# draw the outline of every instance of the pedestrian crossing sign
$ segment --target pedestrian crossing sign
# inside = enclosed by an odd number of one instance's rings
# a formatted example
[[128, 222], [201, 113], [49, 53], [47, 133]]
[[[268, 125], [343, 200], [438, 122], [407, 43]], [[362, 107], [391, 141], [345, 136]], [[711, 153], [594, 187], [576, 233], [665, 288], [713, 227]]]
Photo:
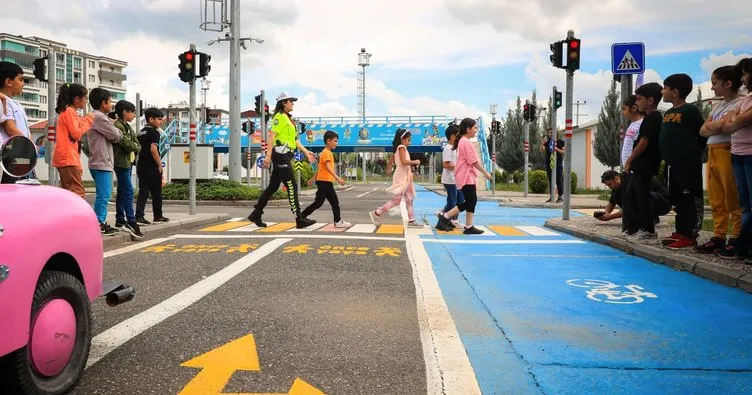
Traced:
[[614, 75], [622, 75], [639, 74], [645, 72], [645, 48], [643, 43], [614, 43], [611, 48], [612, 60], [612, 71]]

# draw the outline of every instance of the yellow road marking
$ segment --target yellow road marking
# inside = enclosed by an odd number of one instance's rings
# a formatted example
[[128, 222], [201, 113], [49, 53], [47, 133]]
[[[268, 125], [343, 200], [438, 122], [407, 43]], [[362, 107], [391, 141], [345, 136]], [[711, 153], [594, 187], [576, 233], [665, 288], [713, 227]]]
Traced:
[[402, 234], [404, 233], [404, 229], [403, 225], [385, 224], [380, 226], [376, 232], [378, 234]]
[[282, 222], [259, 230], [258, 232], [263, 232], [267, 233], [274, 232], [283, 232], [287, 230], [295, 227], [297, 225], [294, 223], [288, 223]]
[[228, 222], [216, 225], [201, 229], [200, 231], [211, 232], [220, 232], [238, 228], [249, 225], [251, 223], [248, 221], [238, 221], [236, 222]]
[[524, 232], [511, 226], [490, 225], [487, 227], [494, 232], [501, 236], [526, 236], [528, 235]]

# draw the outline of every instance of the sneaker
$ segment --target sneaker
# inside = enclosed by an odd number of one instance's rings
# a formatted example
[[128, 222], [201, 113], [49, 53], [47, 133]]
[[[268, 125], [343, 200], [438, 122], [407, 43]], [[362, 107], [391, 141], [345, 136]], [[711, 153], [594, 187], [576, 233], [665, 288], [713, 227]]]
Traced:
[[132, 237], [139, 239], [142, 239], [144, 236], [142, 232], [141, 233], [140, 228], [136, 222], [131, 222], [133, 223], [128, 223], [124, 225], [123, 224], [123, 229], [132, 235]]
[[717, 256], [722, 259], [727, 260], [737, 260], [742, 258], [740, 252], [739, 248], [734, 245], [729, 243], [722, 248], [717, 249], [714, 251]]
[[657, 238], [657, 237], [656, 233], [647, 232], [647, 231], [642, 230], [626, 238], [630, 241], [636, 242], [640, 242], [652, 240]]
[[335, 222], [334, 225], [335, 228], [348, 228], [352, 226], [353, 225], [349, 222], [342, 220], [338, 221], [340, 222]]
[[667, 246], [674, 243], [676, 241], [681, 240], [684, 236], [678, 232], [674, 232], [668, 237], [662, 239], [661, 241], [662, 245]]
[[552, 199], [550, 198], [546, 200], [545, 203], [551, 203], [552, 201]]
[[316, 223], [316, 221], [308, 218], [297, 218], [296, 221], [296, 228], [298, 229], [302, 229], [312, 225]]
[[424, 226], [424, 224], [416, 222], [417, 221], [410, 221], [407, 223], [407, 227], [410, 228], [423, 228]]
[[465, 234], [471, 235], [476, 234], [474, 235], [479, 235], [484, 233], [484, 231], [476, 228], [473, 226], [469, 226], [471, 227], [465, 227], [465, 228], [463, 232]]
[[145, 219], [146, 218], [141, 217], [136, 219], [136, 223], [140, 224], [141, 225], [149, 225], [152, 223]]
[[116, 220], [114, 227], [114, 228], [119, 229], [123, 227], [126, 223], [125, 221], [120, 220]]
[[107, 223], [100, 223], [100, 230], [103, 235], [113, 235], [118, 233], [120, 232], [116, 229], [112, 227]]
[[457, 220], [451, 220], [450, 223], [453, 228], [463, 228], [466, 226]]
[[702, 253], [712, 253], [716, 250], [724, 247], [726, 243], [725, 238], [713, 237], [708, 241], [695, 247], [695, 251]]
[[164, 223], [169, 222], [169, 219], [165, 217], [158, 217], [160, 218], [156, 218], [153, 220], [156, 224], [156, 222], [162, 222]]
[[261, 212], [254, 210], [247, 218], [250, 222], [254, 223], [257, 227], [262, 228], [268, 227], [266, 226], [268, 225], [264, 223], [261, 218]]
[[375, 226], [379, 226], [380, 224], [379, 215], [375, 212], [377, 211], [369, 211], [369, 216], [372, 222]]
[[690, 247], [693, 247], [697, 245], [697, 239], [694, 237], [683, 237], [682, 239], [678, 240], [671, 244], [667, 246], [668, 248], [673, 250], [677, 250]]
[[556, 201], [556, 203], [561, 203], [563, 202], [563, 198], [561, 197], [559, 197]]

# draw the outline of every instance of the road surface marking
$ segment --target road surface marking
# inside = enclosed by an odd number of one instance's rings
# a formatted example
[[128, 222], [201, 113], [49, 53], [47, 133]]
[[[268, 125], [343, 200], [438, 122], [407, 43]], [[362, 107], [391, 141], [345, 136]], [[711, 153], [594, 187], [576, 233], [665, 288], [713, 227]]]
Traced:
[[[260, 229], [264, 229], [266, 228], [261, 228], [251, 223], [246, 223], [245, 226], [240, 227], [228, 230], [231, 232], [253, 232]], [[276, 222], [267, 222], [266, 224], [268, 228], [269, 227], [274, 225], [278, 223]]]
[[117, 348], [141, 333], [183, 310], [207, 295], [283, 245], [292, 240], [289, 238], [275, 238], [254, 251], [244, 256], [222, 269], [156, 305], [138, 314], [115, 325], [96, 336], [92, 340], [90, 353], [86, 368], [93, 365]]
[[[285, 233], [284, 238], [328, 239], [361, 240], [405, 241], [404, 237], [370, 236], [355, 236], [331, 234], [299, 234]], [[171, 236], [170, 239], [232, 239], [255, 238], [277, 238], [281, 235], [261, 235], [256, 233], [254, 234], [248, 234], [238, 235], [232, 234], [228, 235], [210, 234], [202, 234], [198, 235], [188, 234], [180, 234]]]
[[115, 250], [104, 252], [103, 258], [107, 258], [118, 255], [139, 250], [140, 249], [164, 242], [171, 238], [159, 238], [156, 239], [145, 241]]
[[485, 232], [478, 235], [464, 235], [464, 229], [458, 227], [453, 229], [453, 230], [448, 232], [436, 230], [436, 234], [439, 236], [449, 236], [460, 235], [470, 237], [475, 237], [482, 236], [480, 237], [491, 236], [497, 236], [492, 232], [491, 232], [489, 228], [484, 226], [478, 225], [476, 228]]
[[372, 224], [354, 224], [351, 228], [345, 231], [345, 233], [372, 233], [376, 230], [376, 226]]
[[373, 256], [382, 257], [386, 256], [397, 257], [402, 256], [402, 250], [397, 247], [383, 247], [373, 248], [369, 247], [326, 245], [322, 245], [317, 247], [313, 247], [309, 244], [291, 244], [286, 246], [285, 246], [282, 252], [286, 254], [292, 254], [305, 255], [309, 253], [340, 255], [369, 255], [369, 251]]
[[420, 236], [412, 233], [407, 234], [406, 252], [412, 267], [413, 276], [416, 292], [416, 300], [421, 339], [426, 370], [427, 394], [448, 394], [459, 393], [471, 395], [481, 394], [479, 385], [465, 348], [447, 306], [432, 267], [431, 263]]
[[280, 223], [277, 223], [273, 225], [266, 224], [268, 225], [268, 226], [259, 230], [258, 232], [268, 233], [277, 232], [282, 232], [296, 227], [296, 223], [291, 223], [284, 222]]
[[237, 218], [232, 218], [227, 221], [228, 222], [236, 222], [241, 221], [246, 219], [246, 217], [235, 217]]
[[501, 239], [485, 240], [465, 238], [455, 239], [437, 239], [423, 238], [423, 242], [455, 244], [585, 244], [585, 241], [572, 239], [562, 240], [550, 240], [532, 239], [524, 240], [526, 239], [519, 240]]
[[584, 259], [623, 259], [627, 256], [609, 255], [577, 255], [555, 254], [471, 254], [471, 256], [482, 257], [525, 257], [548, 258], [561, 258]]
[[312, 225], [305, 228], [300, 229], [294, 228], [288, 230], [288, 232], [311, 232], [320, 228], [327, 225], [328, 224], [324, 222], [322, 223], [316, 223]]
[[357, 195], [354, 197], [358, 198], [362, 197], [372, 192], [379, 190], [379, 188], [373, 188], [372, 190], [364, 192], [364, 193]]
[[559, 234], [543, 228], [536, 226], [516, 226], [514, 227], [533, 236], [559, 236]]
[[331, 223], [326, 226], [320, 229], [319, 231], [326, 232], [343, 232], [347, 229], [345, 228], [338, 228], [334, 226], [334, 223]]
[[494, 232], [501, 236], [526, 236], [528, 235], [524, 232], [511, 226], [489, 225], [488, 227]]
[[404, 226], [402, 225], [390, 224], [381, 224], [376, 232], [378, 234], [403, 234], [404, 232]]
[[226, 231], [245, 226], [251, 223], [247, 221], [240, 221], [226, 222], [224, 223], [200, 229], [200, 231], [213, 232], [219, 232]]

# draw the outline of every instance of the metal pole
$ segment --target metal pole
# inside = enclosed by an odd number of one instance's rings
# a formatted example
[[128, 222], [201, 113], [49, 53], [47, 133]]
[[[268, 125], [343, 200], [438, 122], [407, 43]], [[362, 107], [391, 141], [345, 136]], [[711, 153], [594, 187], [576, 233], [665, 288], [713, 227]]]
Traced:
[[240, 144], [241, 140], [240, 135], [240, 94], [241, 90], [240, 65], [240, 0], [231, 0], [230, 45], [230, 90], [229, 117], [230, 115], [229, 130], [230, 134], [229, 145], [228, 172], [229, 180], [240, 182]]
[[[557, 157], [557, 153], [552, 148], [551, 152], [551, 156], [547, 165], [551, 168], [550, 187], [550, 202], [555, 202], [554, 196], [554, 190], [556, 186], [556, 177]], [[554, 108], [551, 109], [551, 117], [550, 126], [552, 129], [552, 134], [551, 138], [553, 141], [553, 147], [556, 147], [556, 142], [558, 138], [557, 115], [557, 110], [555, 107], [555, 103], [556, 102], [552, 103]], [[557, 88], [555, 85], [552, 92], [554, 102], [556, 97]]]
[[[247, 163], [247, 186], [251, 187], [251, 171], [253, 168], [253, 162], [251, 152], [252, 136], [256, 132], [250, 128], [251, 123], [249, 118], [246, 122], [249, 122], [249, 131], [247, 135], [247, 151], [246, 155]], [[255, 130], [255, 124], [253, 128]]]
[[[528, 197], [528, 193], [529, 185], [528, 181], [529, 165], [529, 139], [530, 121], [526, 121], [524, 125], [524, 186], [524, 197]], [[529, 100], [526, 100], [526, 104], [529, 104]]]
[[[264, 114], [260, 114], [260, 125], [262, 133], [262, 148], [264, 144], [268, 145], [271, 143], [268, 141], [268, 134], [266, 122]], [[265, 189], [268, 185], [268, 169], [263, 168], [261, 177], [262, 189]], [[261, 95], [260, 102], [262, 106], [266, 104], [265, 97], [265, 91], [261, 89], [260, 94]], [[262, 150], [262, 157], [266, 155], [266, 151]]]
[[56, 114], [55, 110], [56, 106], [56, 55], [51, 46], [48, 52], [48, 67], [47, 71], [48, 89], [48, 133], [47, 137], [49, 142], [48, 147], [49, 151], [48, 178], [48, 185], [57, 186], [55, 167], [53, 165], [55, 142], [56, 134], [55, 130]]
[[[141, 119], [140, 119], [143, 109], [141, 105], [141, 98], [140, 93], [136, 92], [136, 101], [135, 105], [136, 107], [135, 128], [135, 132], [138, 134], [141, 130]], [[139, 185], [138, 171], [135, 175], [134, 185], [137, 186]], [[167, 171], [169, 175], [169, 168], [170, 170], [169, 158], [170, 154], [168, 150], [167, 157], [168, 155]], [[168, 177], [169, 182], [169, 176]]]
[[[189, 215], [196, 215], [196, 129], [196, 98], [195, 79], [189, 83]], [[195, 51], [196, 47], [195, 44], [191, 44], [190, 47], [191, 51]]]
[[[563, 167], [563, 192], [564, 190], [562, 220], [569, 220], [570, 208], [571, 186], [571, 161], [572, 149], [571, 145], [572, 137], [573, 86], [574, 70], [567, 70], [566, 79], [566, 88], [565, 127], [565, 151]], [[567, 34], [567, 38], [574, 38], [574, 30], [569, 30]]]

